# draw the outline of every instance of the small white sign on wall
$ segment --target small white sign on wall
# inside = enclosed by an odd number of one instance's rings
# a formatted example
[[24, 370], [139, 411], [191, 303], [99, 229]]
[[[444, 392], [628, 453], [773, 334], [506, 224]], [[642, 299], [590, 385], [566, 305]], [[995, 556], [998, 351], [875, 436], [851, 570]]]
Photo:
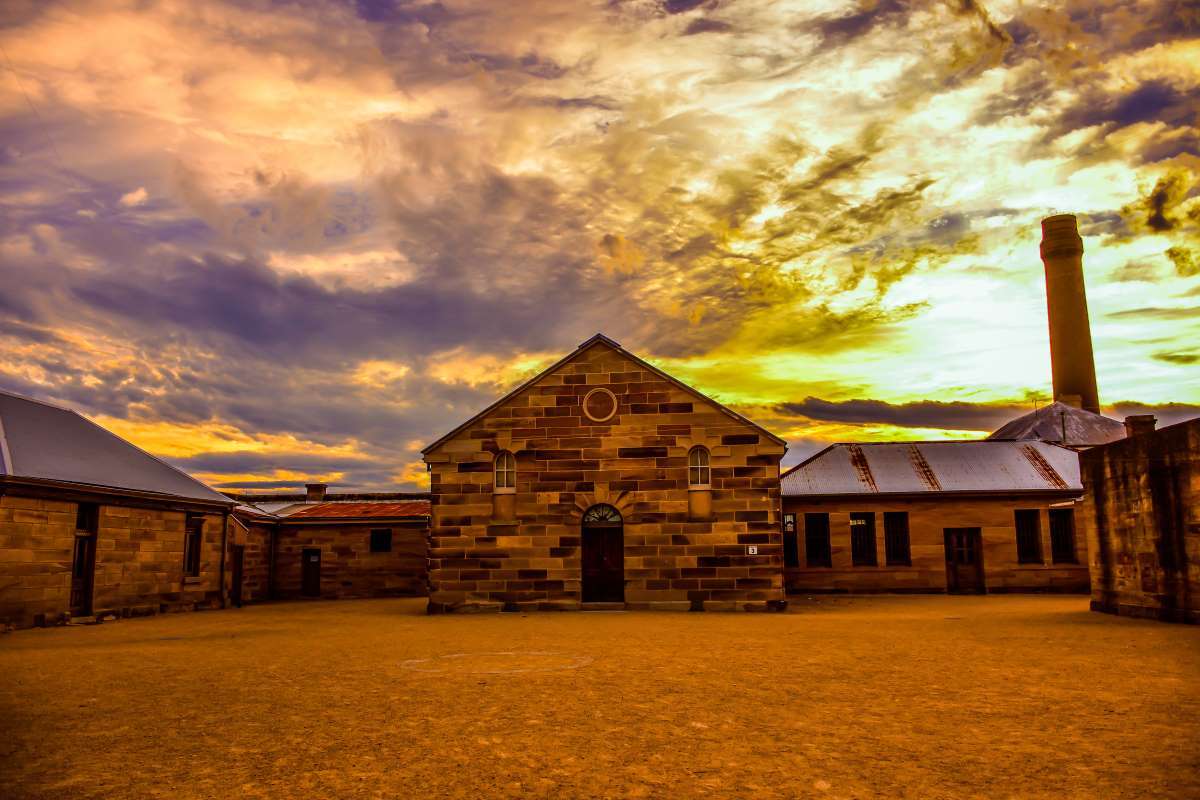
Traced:
[[758, 549], [757, 545], [747, 545], [747, 551], [748, 555], [758, 555]]

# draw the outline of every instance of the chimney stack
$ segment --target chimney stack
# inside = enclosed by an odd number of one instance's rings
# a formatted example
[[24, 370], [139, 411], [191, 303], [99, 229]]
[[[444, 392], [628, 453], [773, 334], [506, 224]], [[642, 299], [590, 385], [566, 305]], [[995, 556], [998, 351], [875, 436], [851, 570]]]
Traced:
[[306, 502], [313, 503], [319, 503], [325, 500], [327, 488], [327, 484], [321, 483], [309, 483], [304, 485], [306, 486]]
[[1100, 410], [1082, 267], [1082, 240], [1078, 233], [1076, 217], [1070, 213], [1046, 217], [1042, 222], [1041, 257], [1044, 263], [1046, 284], [1054, 399], [1099, 414]]
[[1143, 414], [1141, 415], [1131, 415], [1126, 417], [1124, 421], [1127, 438], [1153, 433], [1156, 427], [1156, 416], [1149, 414]]

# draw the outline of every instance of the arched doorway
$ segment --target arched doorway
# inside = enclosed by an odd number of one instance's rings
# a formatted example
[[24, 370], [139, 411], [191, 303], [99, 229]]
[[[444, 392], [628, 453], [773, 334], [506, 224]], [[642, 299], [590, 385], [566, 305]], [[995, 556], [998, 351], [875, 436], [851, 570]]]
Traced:
[[611, 505], [597, 504], [586, 510], [582, 520], [582, 602], [624, 602], [623, 541], [623, 520], [619, 511]]

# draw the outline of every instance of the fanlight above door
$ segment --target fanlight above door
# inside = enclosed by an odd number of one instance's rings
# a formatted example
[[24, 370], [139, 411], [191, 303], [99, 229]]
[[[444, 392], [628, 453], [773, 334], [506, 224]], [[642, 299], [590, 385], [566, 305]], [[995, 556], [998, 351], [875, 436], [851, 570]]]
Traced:
[[588, 509], [583, 516], [582, 523], [590, 526], [619, 525], [623, 522], [620, 512], [613, 506], [606, 504], [597, 504]]

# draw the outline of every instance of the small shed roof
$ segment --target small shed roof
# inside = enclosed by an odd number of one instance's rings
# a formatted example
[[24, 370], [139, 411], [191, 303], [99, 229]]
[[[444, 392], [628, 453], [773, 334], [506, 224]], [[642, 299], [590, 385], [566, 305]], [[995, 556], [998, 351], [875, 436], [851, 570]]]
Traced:
[[183, 472], [96, 424], [72, 410], [0, 390], [0, 476], [156, 494], [178, 498], [231, 505], [233, 501]]
[[1026, 440], [1033, 439], [1058, 443], [1071, 447], [1089, 447], [1105, 444], [1125, 438], [1126, 432], [1122, 422], [1056, 401], [1034, 411], [1011, 420], [986, 438], [991, 439]]
[[791, 470], [780, 479], [784, 496], [844, 495], [1049, 492], [1063, 494], [1082, 492], [1077, 454], [1069, 449], [1039, 441], [976, 441], [859, 443], [840, 443], [832, 445]]

